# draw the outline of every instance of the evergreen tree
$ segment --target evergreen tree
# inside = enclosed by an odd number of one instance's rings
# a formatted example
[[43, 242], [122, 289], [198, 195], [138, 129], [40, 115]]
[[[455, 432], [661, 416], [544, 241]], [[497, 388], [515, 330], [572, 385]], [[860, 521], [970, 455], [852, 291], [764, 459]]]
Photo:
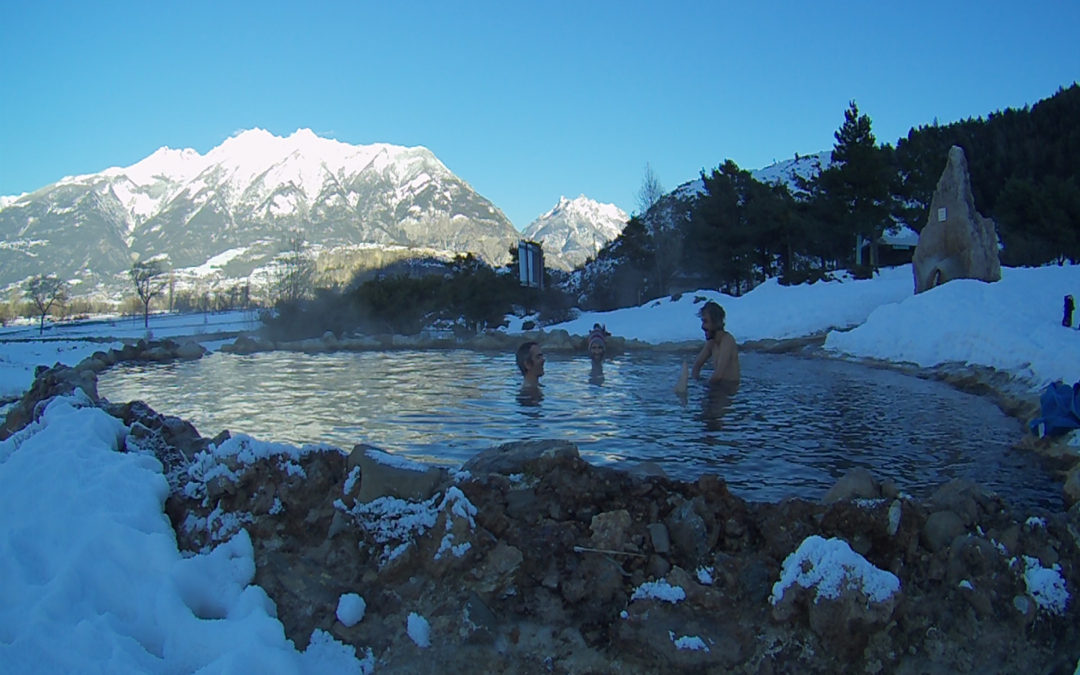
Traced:
[[871, 129], [871, 120], [866, 114], [860, 115], [856, 102], [850, 101], [843, 125], [834, 134], [836, 141], [831, 155], [832, 165], [820, 174], [819, 182], [824, 200], [826, 217], [835, 219], [839, 233], [847, 235], [853, 247], [866, 240], [871, 246], [871, 266], [877, 266], [876, 244], [890, 222], [891, 200], [890, 190], [891, 172], [889, 150], [878, 146]]

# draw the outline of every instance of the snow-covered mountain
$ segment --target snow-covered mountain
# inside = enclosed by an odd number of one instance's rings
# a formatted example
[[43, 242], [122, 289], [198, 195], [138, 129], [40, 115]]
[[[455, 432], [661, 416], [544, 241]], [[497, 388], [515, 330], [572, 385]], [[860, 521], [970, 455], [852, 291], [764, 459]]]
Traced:
[[55, 273], [91, 289], [122, 286], [133, 260], [165, 255], [181, 278], [241, 279], [259, 275], [279, 252], [290, 231], [300, 230], [315, 252], [331, 261], [339, 275], [346, 275], [358, 258], [407, 248], [438, 255], [471, 252], [492, 263], [503, 263], [519, 235], [502, 212], [449, 170], [426, 148], [383, 144], [353, 145], [320, 137], [304, 128], [283, 139], [259, 128], [240, 133], [203, 155], [193, 150], [162, 148], [134, 165], [66, 179], [0, 204], [0, 292], [37, 273]]
[[607, 243], [619, 235], [629, 219], [629, 215], [613, 204], [601, 203], [581, 195], [571, 201], [562, 196], [559, 202], [550, 210], [533, 221], [523, 232], [523, 238], [543, 243], [545, 263], [551, 267], [568, 271], [581, 266], [588, 258], [593, 257]]
[[[796, 176], [806, 179], [814, 177], [831, 165], [831, 149], [810, 155], [796, 155], [793, 159], [780, 161], [763, 168], [751, 171], [751, 176], [756, 180], [763, 183], [771, 183], [784, 184], [793, 195], [799, 195], [803, 192], [796, 182]], [[704, 192], [704, 182], [700, 177], [681, 185], [670, 194], [677, 199], [691, 199]]]

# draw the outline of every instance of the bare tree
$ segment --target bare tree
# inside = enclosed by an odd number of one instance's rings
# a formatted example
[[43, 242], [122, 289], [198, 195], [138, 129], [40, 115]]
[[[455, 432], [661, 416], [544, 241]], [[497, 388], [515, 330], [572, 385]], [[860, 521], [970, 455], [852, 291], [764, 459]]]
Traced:
[[32, 277], [24, 283], [24, 292], [40, 318], [39, 327], [39, 335], [43, 333], [45, 317], [55, 303], [62, 303], [66, 300], [67, 292], [67, 283], [54, 274], [46, 275], [39, 274]]
[[637, 194], [639, 213], [642, 217], [657, 203], [664, 194], [664, 189], [655, 174], [650, 164], [646, 163], [644, 174], [641, 186]]
[[311, 290], [314, 274], [314, 263], [304, 233], [300, 230], [292, 230], [287, 233], [280, 252], [275, 258], [277, 274], [275, 281], [276, 301], [281, 304], [292, 304], [307, 296]]
[[148, 328], [148, 322], [149, 306], [152, 300], [163, 293], [168, 283], [168, 278], [164, 276], [166, 271], [164, 263], [161, 259], [152, 259], [142, 262], [136, 262], [128, 272], [136, 288], [137, 295], [143, 306], [144, 318], [144, 328]]

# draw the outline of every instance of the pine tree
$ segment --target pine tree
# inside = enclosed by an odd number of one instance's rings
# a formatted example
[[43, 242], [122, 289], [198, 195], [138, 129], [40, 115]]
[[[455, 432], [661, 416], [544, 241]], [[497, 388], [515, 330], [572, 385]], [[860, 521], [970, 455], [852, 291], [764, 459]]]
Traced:
[[871, 266], [876, 267], [876, 243], [890, 222], [891, 201], [890, 188], [891, 178], [890, 149], [879, 147], [872, 132], [870, 118], [864, 114], [860, 115], [856, 102], [851, 100], [842, 126], [834, 135], [836, 142], [831, 157], [833, 164], [820, 175], [819, 182], [827, 202], [826, 211], [852, 243], [868, 240], [871, 244]]

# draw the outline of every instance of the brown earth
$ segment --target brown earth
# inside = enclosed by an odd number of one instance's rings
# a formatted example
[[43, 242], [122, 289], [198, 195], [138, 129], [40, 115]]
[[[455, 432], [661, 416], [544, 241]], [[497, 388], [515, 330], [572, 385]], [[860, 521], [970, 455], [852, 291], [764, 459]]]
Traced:
[[[775, 504], [749, 503], [730, 494], [720, 476], [705, 476], [692, 483], [673, 481], [641, 467], [635, 474], [591, 466], [567, 443], [548, 441], [503, 446], [481, 454], [458, 473], [439, 472], [426, 496], [356, 500], [366, 475], [356, 457], [331, 449], [241, 463], [236, 456], [196, 456], [211, 445], [183, 420], [158, 414], [141, 404], [99, 404], [132, 428], [127, 450], [152, 452], [161, 459], [172, 490], [166, 506], [182, 550], [201, 551], [245, 529], [255, 550], [256, 581], [274, 599], [287, 635], [302, 649], [316, 627], [375, 656], [378, 672], [520, 672], [524, 673], [691, 672], [801, 673], [806, 672], [1073, 672], [1080, 657], [1080, 612], [1073, 598], [1058, 612], [1024, 582], [1025, 559], [1056, 572], [1072, 594], [1080, 585], [1080, 506], [1034, 519], [1010, 512], [1002, 500], [969, 483], [944, 484], [928, 501], [913, 501], [864, 476], [842, 480], [825, 504], [792, 499]], [[768, 600], [786, 559], [811, 535], [841, 539], [874, 566], [898, 576], [901, 591], [887, 604], [875, 603], [849, 587], [838, 602], [818, 602], [794, 585], [775, 606]], [[96, 401], [95, 364], [46, 370], [5, 422], [1, 437], [31, 420], [41, 400], [80, 387]], [[363, 620], [348, 628], [334, 616], [342, 593], [358, 593], [368, 604]], [[411, 613], [425, 617], [431, 626], [431, 647], [419, 648], [404, 629]], [[649, 583], [661, 580], [685, 593], [679, 602], [634, 596]], [[375, 479], [369, 470], [367, 492], [394, 494], [393, 477]], [[402, 508], [429, 518], [423, 526], [406, 528]], [[204, 481], [206, 466], [222, 464], [230, 473]], [[688, 649], [680, 638], [695, 638], [708, 649]], [[115, 354], [96, 357], [104, 368]]]

